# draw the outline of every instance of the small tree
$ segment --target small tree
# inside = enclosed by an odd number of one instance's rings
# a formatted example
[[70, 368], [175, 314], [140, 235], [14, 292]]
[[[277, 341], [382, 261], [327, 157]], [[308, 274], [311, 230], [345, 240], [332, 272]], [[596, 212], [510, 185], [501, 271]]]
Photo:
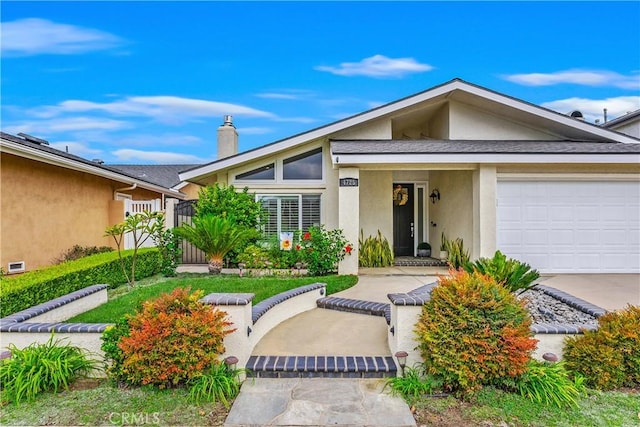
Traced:
[[248, 240], [256, 237], [258, 233], [256, 229], [242, 227], [225, 218], [209, 214], [194, 216], [192, 225], [186, 223], [175, 229], [175, 233], [203, 251], [209, 260], [209, 272], [212, 274], [219, 274], [222, 268], [224, 256], [233, 249], [240, 247]]
[[[121, 267], [129, 285], [134, 287], [135, 283], [135, 276], [136, 260], [138, 251], [147, 240], [157, 233], [162, 231], [163, 215], [161, 212], [151, 212], [146, 210], [142, 213], [138, 213], [128, 216], [124, 221], [106, 229], [105, 236], [111, 236], [114, 240], [116, 244]], [[133, 251], [130, 275], [128, 274], [122, 254], [126, 234], [131, 234], [133, 242]]]
[[262, 204], [255, 199], [255, 195], [248, 192], [248, 186], [241, 191], [237, 191], [233, 185], [226, 186], [216, 183], [215, 185], [202, 188], [199, 193], [199, 197], [195, 207], [196, 216], [213, 215], [227, 219], [232, 223], [247, 228], [257, 228], [261, 221], [265, 221], [268, 216], [267, 212], [263, 209]]

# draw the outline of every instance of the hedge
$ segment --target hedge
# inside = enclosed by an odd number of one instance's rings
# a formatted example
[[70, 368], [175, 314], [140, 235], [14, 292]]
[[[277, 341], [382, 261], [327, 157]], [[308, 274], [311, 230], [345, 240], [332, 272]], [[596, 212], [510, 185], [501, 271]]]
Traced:
[[[19, 311], [95, 284], [106, 284], [113, 287], [127, 282], [121, 267], [117, 252], [108, 252], [94, 255], [56, 265], [40, 270], [31, 271], [18, 276], [5, 276], [0, 287], [0, 316], [4, 317]], [[161, 268], [161, 256], [156, 248], [146, 248], [138, 251], [136, 266], [136, 279], [148, 277], [159, 272]], [[133, 250], [123, 251], [126, 266], [130, 270]]]

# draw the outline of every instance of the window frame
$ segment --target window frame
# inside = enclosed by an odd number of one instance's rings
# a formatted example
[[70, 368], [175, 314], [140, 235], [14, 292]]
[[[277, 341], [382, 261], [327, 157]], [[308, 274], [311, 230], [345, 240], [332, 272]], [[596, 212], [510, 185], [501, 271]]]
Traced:
[[[230, 174], [233, 178], [231, 182], [240, 185], [264, 185], [269, 184], [290, 185], [298, 187], [313, 186], [326, 183], [326, 150], [323, 144], [319, 144], [299, 150], [289, 151], [276, 156], [267, 158], [260, 162], [252, 162], [251, 166], [247, 166], [230, 171]], [[321, 171], [322, 175], [321, 179], [284, 179], [284, 161], [293, 158], [316, 151], [320, 149], [321, 157]], [[265, 167], [271, 164], [274, 164], [274, 179], [238, 179], [238, 176]]]
[[[298, 225], [296, 230], [303, 230], [303, 198], [306, 196], [315, 196], [318, 200], [318, 213], [320, 225], [322, 222], [322, 193], [255, 193], [255, 200], [259, 202], [263, 199], [268, 198], [277, 198], [277, 214], [275, 235], [278, 236], [282, 231], [282, 223], [281, 200], [285, 197], [290, 199], [297, 198], [298, 208]], [[267, 235], [263, 228], [262, 230], [263, 234]]]

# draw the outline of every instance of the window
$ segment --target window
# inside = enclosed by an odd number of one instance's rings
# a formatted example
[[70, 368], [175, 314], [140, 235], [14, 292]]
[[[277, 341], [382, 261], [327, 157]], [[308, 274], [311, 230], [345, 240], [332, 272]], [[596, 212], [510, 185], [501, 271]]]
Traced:
[[307, 230], [309, 227], [320, 224], [320, 195], [258, 195], [257, 198], [262, 204], [269, 215], [267, 220], [263, 227], [263, 231], [266, 236], [278, 236], [280, 232], [286, 232], [300, 230]]
[[275, 180], [275, 168], [273, 163], [241, 174], [236, 175], [237, 180]]
[[283, 180], [321, 180], [323, 176], [322, 165], [322, 148], [319, 148], [312, 151], [305, 153], [283, 160]]

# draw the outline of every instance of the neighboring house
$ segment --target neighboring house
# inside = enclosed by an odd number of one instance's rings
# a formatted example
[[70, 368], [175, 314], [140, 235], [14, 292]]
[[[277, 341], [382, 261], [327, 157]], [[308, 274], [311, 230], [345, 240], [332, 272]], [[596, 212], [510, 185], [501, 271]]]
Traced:
[[626, 114], [613, 120], [607, 122], [602, 125], [603, 127], [632, 136], [636, 138], [640, 138], [640, 109], [630, 112]]
[[180, 181], [179, 174], [182, 171], [194, 168], [200, 165], [190, 164], [150, 165], [143, 165], [109, 164], [108, 167], [120, 170], [126, 174], [132, 176], [149, 181], [164, 187], [180, 191], [184, 194], [186, 199], [197, 199], [201, 186], [191, 183]]
[[180, 192], [101, 164], [49, 147], [46, 141], [26, 135], [22, 138], [1, 132], [0, 145], [1, 178], [0, 211], [0, 266], [7, 272], [17, 272], [31, 270], [51, 264], [53, 260], [75, 245], [88, 246], [114, 246], [113, 239], [104, 236], [105, 229], [123, 220], [127, 211], [136, 211], [141, 208], [162, 209], [166, 198], [184, 199], [185, 195]]
[[358, 237], [361, 229], [365, 237], [381, 231], [393, 246], [396, 255], [414, 255], [419, 242], [428, 241], [437, 255], [442, 231], [451, 239], [462, 237], [473, 258], [492, 255], [497, 248], [545, 273], [640, 272], [640, 140], [455, 78], [440, 86], [324, 126], [242, 153], [237, 153], [237, 133], [229, 118], [219, 129], [219, 160], [180, 173], [180, 180], [205, 185], [217, 182], [249, 188], [272, 214], [266, 231], [273, 234], [319, 223], [342, 229], [356, 250], [339, 265], [340, 274], [355, 274], [358, 270]]

